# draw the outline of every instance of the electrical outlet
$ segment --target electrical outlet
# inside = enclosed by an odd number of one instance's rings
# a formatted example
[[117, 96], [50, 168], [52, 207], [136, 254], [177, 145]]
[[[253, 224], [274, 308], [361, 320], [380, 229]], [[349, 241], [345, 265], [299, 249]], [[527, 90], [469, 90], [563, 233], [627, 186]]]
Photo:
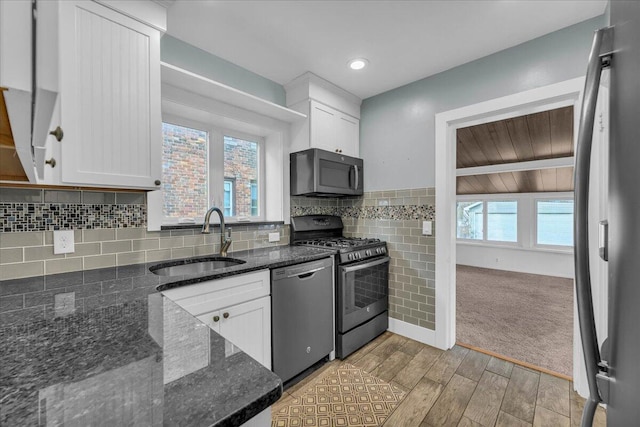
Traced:
[[268, 236], [269, 242], [279, 242], [280, 238], [280, 233], [278, 232], [270, 232]]
[[59, 254], [72, 253], [75, 251], [74, 236], [74, 230], [53, 230], [54, 250], [54, 254]]

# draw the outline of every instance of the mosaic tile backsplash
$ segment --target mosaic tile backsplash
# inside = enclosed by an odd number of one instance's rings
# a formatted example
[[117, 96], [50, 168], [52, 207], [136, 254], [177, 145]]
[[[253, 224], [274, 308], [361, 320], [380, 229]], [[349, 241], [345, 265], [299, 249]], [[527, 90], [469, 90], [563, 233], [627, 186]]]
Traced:
[[430, 329], [435, 329], [435, 236], [422, 236], [422, 221], [435, 220], [435, 188], [418, 188], [414, 189], [367, 192], [360, 198], [325, 199], [296, 197], [291, 197], [291, 215], [324, 214], [341, 215], [345, 227], [344, 232], [345, 236], [377, 238], [386, 241], [391, 259], [390, 272], [390, 317]]
[[[165, 230], [149, 232], [146, 228], [146, 208], [145, 193], [78, 191], [5, 188], [0, 188], [0, 267], [0, 280], [13, 279], [126, 265], [218, 253], [220, 236], [216, 228], [213, 234], [204, 235], [195, 229]], [[231, 225], [233, 241], [230, 252], [277, 245], [289, 244], [289, 227], [281, 224]], [[63, 255], [53, 254], [53, 230], [74, 229], [75, 252]], [[268, 233], [278, 231], [281, 237], [280, 242], [272, 243], [268, 242]]]
[[55, 230], [146, 227], [146, 198], [144, 193], [126, 193], [24, 189], [0, 188], [0, 232], [7, 232], [44, 231]]

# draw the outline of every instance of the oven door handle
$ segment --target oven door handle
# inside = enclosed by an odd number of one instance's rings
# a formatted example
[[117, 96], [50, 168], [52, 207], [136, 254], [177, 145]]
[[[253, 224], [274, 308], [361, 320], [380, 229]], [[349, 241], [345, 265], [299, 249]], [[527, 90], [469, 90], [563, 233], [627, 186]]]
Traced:
[[362, 264], [351, 265], [343, 267], [341, 267], [344, 273], [352, 272], [353, 271], [368, 268], [386, 263], [390, 261], [390, 257], [387, 256], [382, 258], [378, 259]]

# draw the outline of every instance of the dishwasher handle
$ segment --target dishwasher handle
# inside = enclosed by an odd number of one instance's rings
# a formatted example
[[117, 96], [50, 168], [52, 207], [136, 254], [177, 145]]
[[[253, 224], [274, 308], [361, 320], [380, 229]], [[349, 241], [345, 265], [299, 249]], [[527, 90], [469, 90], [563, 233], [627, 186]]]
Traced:
[[297, 277], [301, 279], [305, 279], [310, 277], [314, 275], [317, 272], [323, 270], [327, 268], [325, 265], [321, 267], [309, 270], [302, 272], [296, 273], [286, 276], [286, 278], [288, 278]]

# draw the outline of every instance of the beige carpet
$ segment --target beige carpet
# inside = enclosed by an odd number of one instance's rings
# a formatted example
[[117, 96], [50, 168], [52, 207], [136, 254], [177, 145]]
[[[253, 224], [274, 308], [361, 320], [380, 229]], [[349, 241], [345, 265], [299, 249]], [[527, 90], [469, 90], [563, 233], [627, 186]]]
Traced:
[[461, 342], [557, 372], [572, 377], [573, 305], [573, 280], [556, 277], [510, 272], [458, 265], [456, 283], [457, 291], [457, 340]]
[[335, 427], [340, 426], [367, 427], [380, 426], [387, 418], [405, 396], [405, 392], [398, 387], [390, 384], [348, 363], [344, 363], [337, 367], [329, 369], [308, 385], [303, 395], [282, 406], [275, 406], [272, 415], [272, 427], [314, 427], [318, 426]]

